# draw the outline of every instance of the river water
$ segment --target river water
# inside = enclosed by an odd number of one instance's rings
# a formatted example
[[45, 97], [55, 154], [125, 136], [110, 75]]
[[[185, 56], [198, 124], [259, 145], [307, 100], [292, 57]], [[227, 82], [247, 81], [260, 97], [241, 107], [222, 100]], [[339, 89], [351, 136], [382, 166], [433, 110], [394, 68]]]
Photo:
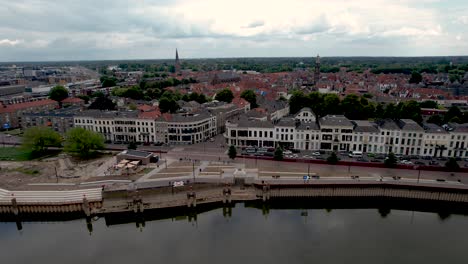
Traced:
[[221, 208], [209, 210], [187, 217], [181, 216], [158, 220], [134, 219], [118, 215], [110, 217], [94, 218], [88, 225], [85, 219], [55, 222], [0, 222], [0, 263], [45, 263], [49, 264], [98, 263], [126, 264], [131, 263], [272, 263], [373, 263], [468, 263], [468, 217], [464, 215], [399, 210], [355, 209], [267, 209], [248, 207], [244, 204], [238, 204], [230, 210]]

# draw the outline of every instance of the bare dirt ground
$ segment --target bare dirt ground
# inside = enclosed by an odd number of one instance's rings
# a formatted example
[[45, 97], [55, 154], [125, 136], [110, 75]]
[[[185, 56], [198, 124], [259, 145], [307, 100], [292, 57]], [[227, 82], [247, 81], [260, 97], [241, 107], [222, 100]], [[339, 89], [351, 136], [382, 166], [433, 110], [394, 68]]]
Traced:
[[[97, 177], [94, 177], [93, 172], [110, 157], [108, 155], [103, 157], [87, 161], [81, 161], [73, 158], [69, 158], [68, 166], [63, 167], [63, 162], [58, 161], [61, 158], [53, 158], [42, 161], [0, 161], [0, 188], [11, 189], [19, 189], [23, 187], [28, 187], [28, 184], [47, 183], [78, 183], [87, 181], [96, 180]], [[103, 180], [103, 178], [99, 178], [98, 180]], [[109, 178], [105, 177], [107, 181]], [[127, 179], [129, 177], [123, 177]]]

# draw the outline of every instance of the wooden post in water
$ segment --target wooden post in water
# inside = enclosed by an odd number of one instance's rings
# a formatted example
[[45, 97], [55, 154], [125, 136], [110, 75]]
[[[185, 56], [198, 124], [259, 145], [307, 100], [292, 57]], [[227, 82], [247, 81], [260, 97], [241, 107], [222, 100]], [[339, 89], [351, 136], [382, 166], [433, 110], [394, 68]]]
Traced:
[[15, 216], [18, 216], [19, 212], [19, 208], [18, 207], [16, 197], [15, 199], [14, 194], [12, 194], [12, 198], [13, 197], [11, 200], [12, 206], [12, 211]]
[[86, 195], [83, 195], [83, 200], [82, 209], [87, 217], [90, 217], [91, 213], [90, 206], [89, 208], [89, 203], [86, 197]]

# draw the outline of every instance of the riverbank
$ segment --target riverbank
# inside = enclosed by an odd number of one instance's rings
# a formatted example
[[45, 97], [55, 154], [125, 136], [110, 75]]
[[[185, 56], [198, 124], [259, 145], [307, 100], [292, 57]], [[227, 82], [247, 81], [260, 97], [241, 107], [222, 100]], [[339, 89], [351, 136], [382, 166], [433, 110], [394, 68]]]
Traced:
[[346, 198], [366, 199], [370, 201], [382, 199], [405, 199], [411, 201], [417, 201], [452, 204], [468, 204], [468, 189], [466, 185], [455, 182], [416, 182], [394, 179], [383, 178], [377, 179], [373, 178], [357, 179], [348, 178], [336, 179], [273, 179], [266, 181], [246, 177], [242, 178], [230, 177], [232, 178], [216, 179], [199, 178], [194, 184], [190, 178], [178, 180], [180, 186], [174, 188], [174, 184], [161, 186], [159, 181], [148, 183], [128, 185], [111, 185], [103, 188], [85, 189], [70, 191], [12, 191], [0, 190], [0, 214], [20, 216], [25, 215], [38, 214], [77, 213], [87, 217], [112, 213], [142, 213], [146, 211], [157, 209], [182, 208], [194, 208], [210, 205], [229, 205], [238, 202], [258, 202], [267, 203], [273, 200], [287, 200], [293, 198], [326, 199]]

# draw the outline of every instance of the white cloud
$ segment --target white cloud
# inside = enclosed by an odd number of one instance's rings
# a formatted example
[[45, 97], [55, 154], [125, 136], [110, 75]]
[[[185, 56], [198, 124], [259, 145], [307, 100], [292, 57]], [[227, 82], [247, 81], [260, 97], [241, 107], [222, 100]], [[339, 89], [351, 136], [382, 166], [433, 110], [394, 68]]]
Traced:
[[15, 46], [23, 42], [21, 41], [23, 40], [14, 39], [16, 40], [4, 39], [0, 39], [0, 46]]
[[[319, 53], [323, 55], [386, 55], [389, 49], [393, 55], [450, 55], [443, 52], [451, 52], [449, 41], [468, 34], [468, 29], [458, 24], [468, 24], [468, 18], [462, 10], [468, 10], [468, 2], [450, 6], [455, 12], [446, 12], [436, 0], [277, 0], [148, 0], [144, 1], [108, 0], [55, 1], [51, 0], [25, 0], [20, 2], [6, 1], [0, 7], [0, 60], [17, 59], [28, 60], [30, 56], [47, 59], [56, 58], [95, 59], [96, 54], [108, 58], [139, 58], [172, 57], [174, 48], [178, 46], [182, 54], [192, 57], [245, 56], [301, 56]], [[457, 54], [468, 54], [468, 46], [460, 37], [457, 48]]]

